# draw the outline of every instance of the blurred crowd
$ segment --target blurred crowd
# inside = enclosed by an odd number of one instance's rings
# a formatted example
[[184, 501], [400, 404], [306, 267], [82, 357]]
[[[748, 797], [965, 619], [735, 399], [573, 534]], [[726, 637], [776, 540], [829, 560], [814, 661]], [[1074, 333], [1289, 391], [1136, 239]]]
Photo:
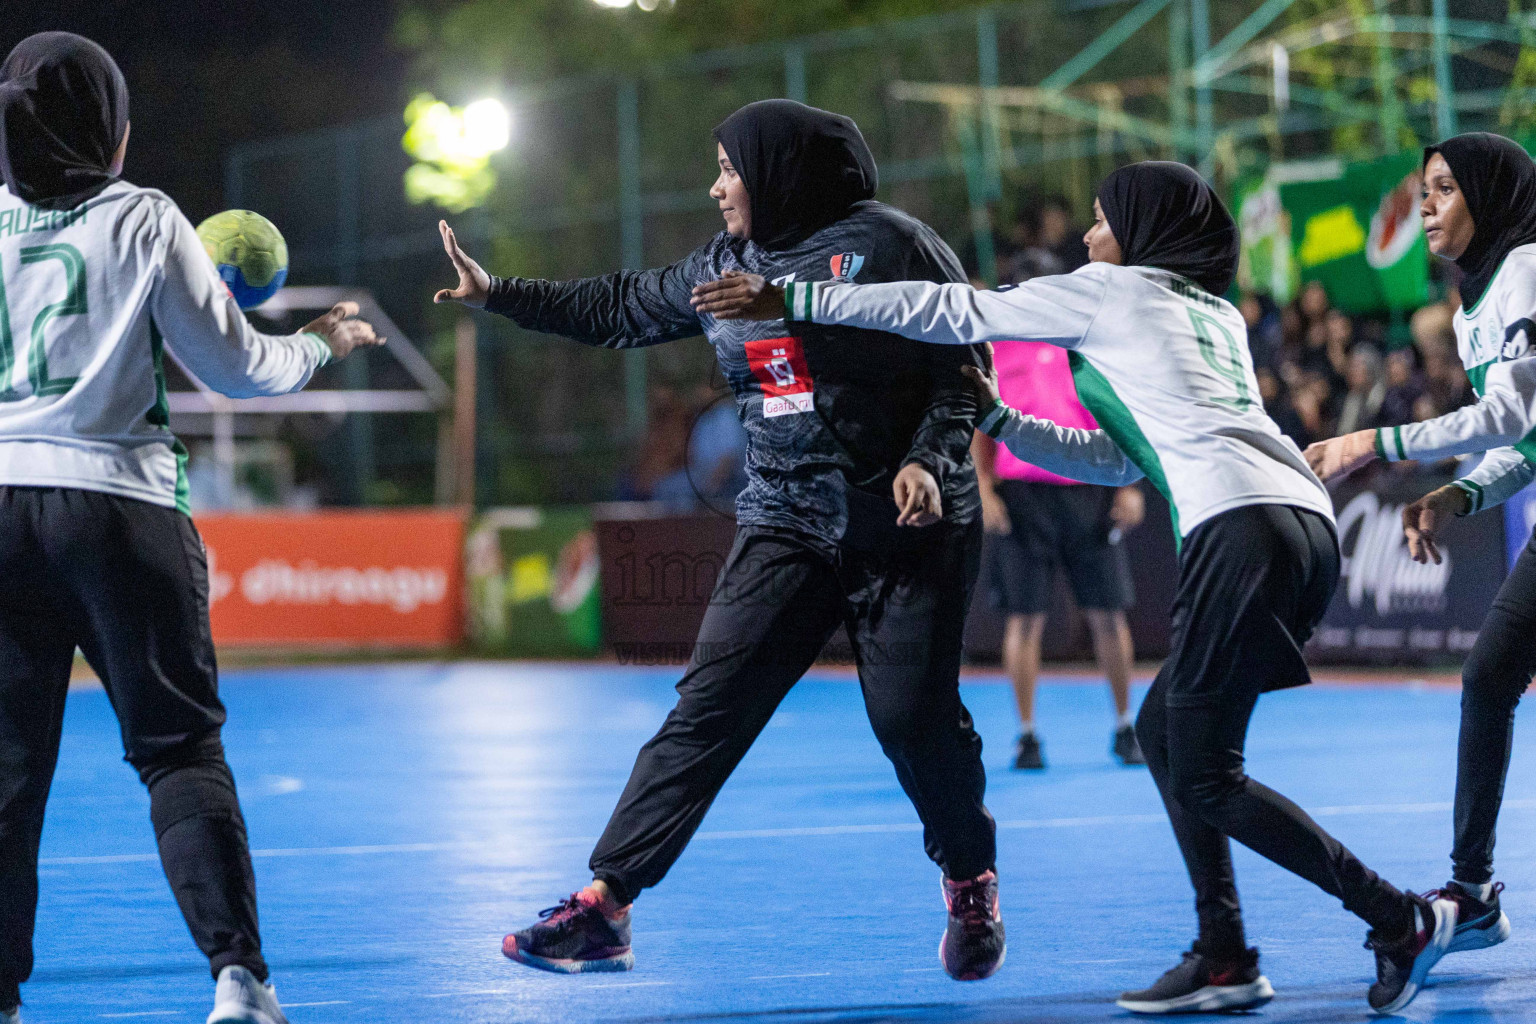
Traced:
[[[1453, 290], [1445, 300], [1419, 309], [1408, 318], [1406, 336], [1382, 317], [1353, 317], [1334, 307], [1323, 285], [1312, 281], [1290, 302], [1278, 305], [1267, 296], [1243, 294], [1237, 304], [1244, 317], [1263, 405], [1282, 430], [1300, 446], [1355, 430], [1397, 425], [1432, 418], [1476, 400], [1457, 354], [1451, 319], [1458, 299]], [[618, 499], [655, 501], [678, 513], [709, 508], [728, 514], [745, 480], [746, 437], [729, 394], [703, 387], [690, 391], [664, 386], [651, 390], [648, 434], [621, 478]], [[1047, 275], [1069, 273], [1087, 262], [1084, 230], [1065, 199], [1052, 196], [1025, 210], [995, 243], [1000, 284], [1012, 284]]]

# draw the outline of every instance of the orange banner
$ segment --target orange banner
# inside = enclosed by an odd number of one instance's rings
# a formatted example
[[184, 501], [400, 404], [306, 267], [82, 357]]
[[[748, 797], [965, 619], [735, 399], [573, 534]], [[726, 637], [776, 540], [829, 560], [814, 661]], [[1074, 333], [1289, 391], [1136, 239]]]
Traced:
[[460, 512], [431, 510], [391, 511], [356, 510], [307, 513], [210, 513], [194, 517], [207, 549], [213, 638], [219, 644], [297, 645], [434, 646], [456, 643], [463, 637], [462, 559], [465, 518]]

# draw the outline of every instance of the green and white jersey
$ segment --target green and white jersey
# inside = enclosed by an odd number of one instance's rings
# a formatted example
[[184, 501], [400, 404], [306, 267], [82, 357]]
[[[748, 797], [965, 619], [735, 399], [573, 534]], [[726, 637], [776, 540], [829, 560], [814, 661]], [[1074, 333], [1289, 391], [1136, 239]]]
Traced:
[[1511, 249], [1477, 304], [1470, 310], [1457, 309], [1453, 319], [1459, 354], [1479, 402], [1433, 419], [1400, 427], [1380, 428], [1376, 440], [1378, 453], [1387, 460], [1436, 459], [1487, 451], [1482, 463], [1454, 484], [1468, 493], [1471, 513], [1502, 503], [1536, 478], [1536, 363], [1531, 346], [1536, 339], [1536, 247], [1535, 243]]
[[185, 450], [170, 431], [162, 361], [166, 345], [207, 386], [232, 397], [281, 394], [302, 388], [331, 352], [317, 335], [271, 336], [254, 331], [234, 302], [188, 220], [165, 194], [119, 181], [71, 211], [57, 212], [27, 205], [0, 186], [0, 485], [58, 486], [101, 491], [186, 510]]
[[827, 283], [786, 287], [790, 318], [880, 330], [943, 345], [1022, 340], [1046, 342], [1068, 349], [1079, 399], [1100, 423], [1099, 431], [1072, 430], [1017, 415], [998, 435], [1019, 457], [1070, 478], [1099, 483], [1121, 483], [1145, 475], [1169, 501], [1176, 533], [1181, 539], [1215, 515], [1249, 504], [1282, 504], [1308, 508], [1333, 521], [1332, 501], [1297, 449], [1263, 410], [1242, 319], [1235, 307], [1175, 274], [1161, 269], [1092, 263], [1069, 275], [1041, 277], [1010, 288], [982, 292], [967, 285], [914, 282], [863, 285]]

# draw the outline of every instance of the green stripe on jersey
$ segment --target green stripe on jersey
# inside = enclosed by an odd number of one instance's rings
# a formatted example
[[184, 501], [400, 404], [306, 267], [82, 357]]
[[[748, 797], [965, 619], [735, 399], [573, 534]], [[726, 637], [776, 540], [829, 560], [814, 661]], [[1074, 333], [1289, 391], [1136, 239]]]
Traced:
[[1476, 513], [1481, 510], [1485, 496], [1483, 487], [1474, 481], [1467, 479], [1453, 481], [1456, 486], [1467, 492], [1470, 499], [1468, 514]]
[[1466, 372], [1470, 382], [1476, 394], [1481, 398], [1484, 393], [1486, 377], [1489, 369], [1499, 361], [1495, 359], [1482, 363], [1470, 368]]
[[[157, 325], [151, 317], [150, 324], [150, 339], [156, 394], [155, 401], [145, 418], [153, 425], [169, 433], [169, 407], [163, 361], [164, 341]], [[179, 439], [172, 435], [170, 441], [170, 447], [177, 460], [177, 475], [174, 494], [175, 508], [181, 512], [190, 516], [189, 483], [187, 472], [189, 452]]]
[[1068, 356], [1079, 400], [1093, 415], [1098, 423], [1168, 502], [1175, 536], [1176, 548], [1181, 549], [1182, 539], [1179, 524], [1179, 515], [1159, 457], [1128, 409], [1104, 376], [1076, 351], [1069, 351]]

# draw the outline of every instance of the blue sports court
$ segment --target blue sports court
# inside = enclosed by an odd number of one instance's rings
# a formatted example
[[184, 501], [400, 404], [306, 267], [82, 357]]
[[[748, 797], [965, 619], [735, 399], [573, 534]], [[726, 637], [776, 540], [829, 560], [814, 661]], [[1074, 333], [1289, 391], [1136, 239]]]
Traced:
[[[635, 905], [635, 971], [570, 977], [534, 972], [500, 956], [500, 937], [586, 881], [585, 860], [641, 745], [671, 707], [676, 669], [461, 663], [228, 671], [222, 685], [231, 720], [224, 733], [255, 851], [266, 954], [293, 1024], [571, 1022], [1054, 1022], [1133, 1019], [1111, 1003], [1121, 989], [1145, 985], [1174, 963], [1194, 933], [1190, 889], [1149, 777], [1110, 761], [1108, 695], [1096, 679], [1046, 679], [1038, 704], [1050, 770], [1029, 776], [1007, 770], [1015, 717], [1000, 677], [972, 675], [963, 692], [985, 740], [1010, 957], [993, 980], [960, 984], [945, 977], [935, 954], [944, 919], [936, 869], [923, 856], [916, 818], [870, 734], [851, 675], [820, 670], [797, 687], [722, 793], [694, 842], [669, 878]], [[211, 983], [160, 873], [143, 790], [120, 757], [115, 720], [102, 690], [72, 693], [42, 852], [37, 972], [24, 990], [28, 1024], [126, 1020], [202, 1022]], [[1374, 867], [1398, 884], [1428, 889], [1447, 879], [1458, 701], [1456, 688], [1408, 682], [1324, 684], [1265, 697], [1251, 727], [1251, 773], [1297, 800]], [[1278, 996], [1259, 1016], [1274, 1023], [1364, 1020], [1372, 962], [1360, 923], [1307, 884], [1239, 848], [1238, 867], [1251, 935]], [[1448, 957], [1406, 1018], [1464, 1023], [1526, 1020], [1535, 983], [1536, 732], [1520, 731], [1499, 833], [1498, 870], [1515, 936], [1496, 950]]]

